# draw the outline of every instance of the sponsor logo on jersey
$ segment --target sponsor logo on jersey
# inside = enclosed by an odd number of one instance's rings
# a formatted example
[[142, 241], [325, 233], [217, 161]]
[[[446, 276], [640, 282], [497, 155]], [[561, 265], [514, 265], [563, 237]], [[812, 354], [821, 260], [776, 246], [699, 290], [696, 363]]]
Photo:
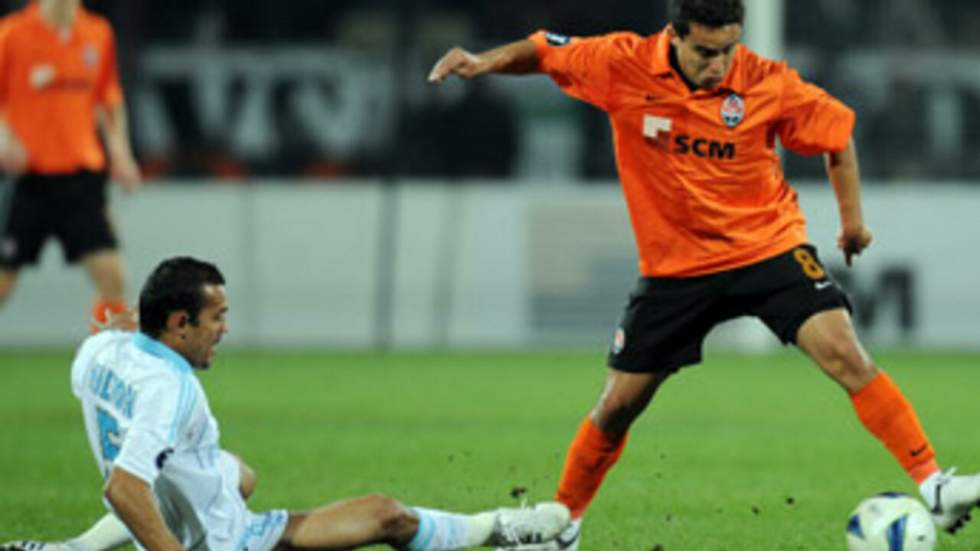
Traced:
[[743, 99], [738, 95], [733, 93], [726, 98], [722, 103], [720, 112], [722, 120], [728, 128], [734, 128], [740, 124], [744, 119], [745, 113], [745, 104]]
[[645, 113], [643, 120], [643, 130], [642, 130], [644, 137], [651, 139], [656, 140], [660, 137], [661, 133], [668, 134], [672, 131], [672, 120], [669, 118], [646, 114]]
[[681, 133], [672, 134], [673, 124], [670, 118], [644, 114], [642, 133], [648, 144], [678, 154], [692, 154], [698, 157], [725, 160], [734, 159], [736, 152], [735, 144], [731, 142], [723, 142]]
[[642, 132], [645, 140], [649, 144], [664, 150], [669, 150], [672, 127], [672, 120], [669, 118], [645, 114], [643, 120]]
[[53, 65], [47, 64], [38, 64], [31, 68], [29, 76], [30, 84], [33, 89], [38, 90], [46, 88], [54, 82], [56, 77], [56, 71]]
[[546, 32], [545, 36], [547, 43], [553, 46], [563, 46], [567, 45], [571, 41], [570, 37], [562, 34], [550, 32]]
[[32, 89], [38, 91], [52, 91], [57, 90], [75, 92], [86, 92], [92, 88], [94, 82], [90, 77], [86, 76], [69, 77], [63, 74], [59, 75], [57, 68], [50, 64], [40, 64], [32, 66], [29, 73], [29, 83]]
[[684, 134], [679, 134], [674, 137], [674, 147], [673, 152], [679, 154], [692, 154], [698, 157], [704, 158], [728, 160], [734, 159], [736, 152], [735, 144], [731, 142], [722, 142], [699, 137], [694, 137]]

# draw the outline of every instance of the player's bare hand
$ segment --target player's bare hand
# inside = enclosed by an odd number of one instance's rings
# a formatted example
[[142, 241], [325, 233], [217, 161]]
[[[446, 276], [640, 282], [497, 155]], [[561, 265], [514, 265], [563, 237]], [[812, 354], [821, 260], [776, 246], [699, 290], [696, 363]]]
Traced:
[[454, 74], [466, 79], [470, 79], [483, 74], [488, 71], [488, 65], [478, 56], [462, 48], [455, 47], [450, 50], [437, 61], [428, 75], [428, 81], [434, 83], [443, 82], [449, 75]]
[[852, 258], [858, 255], [872, 243], [873, 236], [869, 228], [862, 224], [853, 226], [845, 227], [840, 230], [837, 240], [837, 245], [844, 255], [846, 264], [849, 268], [852, 264]]
[[126, 155], [111, 158], [110, 169], [111, 178], [121, 186], [125, 191], [132, 192], [139, 188], [142, 183], [141, 173], [138, 165], [132, 157]]
[[26, 151], [19, 141], [15, 139], [8, 139], [0, 148], [0, 169], [13, 176], [19, 176], [27, 170], [28, 156]]
[[128, 308], [122, 312], [114, 313], [108, 307], [105, 311], [106, 322], [100, 322], [93, 318], [89, 321], [96, 331], [108, 330], [127, 331], [136, 331], [139, 327], [138, 314], [133, 308]]

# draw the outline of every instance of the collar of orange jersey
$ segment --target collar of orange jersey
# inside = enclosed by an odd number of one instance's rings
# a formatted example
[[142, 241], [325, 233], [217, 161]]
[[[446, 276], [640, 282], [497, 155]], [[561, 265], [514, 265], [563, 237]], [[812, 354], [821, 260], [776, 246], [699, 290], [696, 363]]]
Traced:
[[[56, 32], [62, 31], [57, 26], [53, 25], [47, 20], [46, 20], [41, 12], [39, 1], [33, 0], [24, 8], [26, 13], [30, 15], [31, 17], [44, 24], [48, 28]], [[71, 26], [68, 30], [70, 31], [76, 28], [79, 20], [85, 12], [83, 5], [78, 5], [76, 9], [75, 18]]]
[[[670, 40], [669, 26], [650, 38], [656, 41], [651, 64], [652, 75], [659, 76], [675, 75], [680, 80], [681, 76], [676, 74], [670, 62], [670, 56], [671, 40]], [[736, 48], [736, 54], [728, 73], [725, 78], [716, 89], [710, 91], [711, 94], [727, 91], [742, 94], [745, 87], [745, 79], [740, 69], [746, 50], [743, 44], [739, 44]], [[705, 91], [699, 89], [695, 93]]]

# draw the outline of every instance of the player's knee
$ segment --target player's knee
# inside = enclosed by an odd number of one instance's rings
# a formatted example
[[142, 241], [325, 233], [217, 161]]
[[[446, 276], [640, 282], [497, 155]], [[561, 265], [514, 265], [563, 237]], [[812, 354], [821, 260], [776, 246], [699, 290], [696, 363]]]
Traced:
[[845, 335], [840, 335], [839, 338], [830, 339], [823, 348], [823, 354], [820, 362], [825, 372], [848, 389], [859, 388], [872, 379], [877, 371], [877, 369], [853, 338], [849, 338]]
[[383, 539], [390, 542], [407, 542], [413, 537], [418, 528], [418, 517], [397, 500], [381, 494], [375, 494], [367, 497], [372, 502], [373, 512], [383, 534]]
[[254, 471], [247, 465], [240, 461], [240, 473], [239, 490], [243, 498], [247, 500], [254, 493], [257, 481], [257, 477]]

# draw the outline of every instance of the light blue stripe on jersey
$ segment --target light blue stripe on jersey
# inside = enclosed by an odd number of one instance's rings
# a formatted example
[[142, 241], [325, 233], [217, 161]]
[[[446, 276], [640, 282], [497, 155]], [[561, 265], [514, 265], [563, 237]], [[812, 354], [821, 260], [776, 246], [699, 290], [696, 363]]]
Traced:
[[134, 346], [147, 353], [163, 360], [175, 368], [181, 376], [181, 387], [179, 393], [177, 409], [168, 436], [170, 443], [175, 443], [178, 428], [184, 424], [189, 417], [196, 403], [196, 396], [192, 389], [193, 383], [190, 378], [191, 367], [188, 361], [178, 353], [164, 344], [140, 332], [134, 335], [133, 342]]
[[187, 360], [178, 353], [161, 342], [154, 339], [140, 332], [135, 334], [133, 338], [133, 344], [141, 350], [149, 354], [167, 361], [182, 371], [191, 372], [191, 367]]
[[183, 425], [190, 414], [195, 398], [191, 390], [191, 384], [190, 375], [183, 373], [181, 376], [181, 387], [178, 400], [178, 404], [171, 427], [168, 434], [168, 441], [172, 444], [176, 443], [178, 428]]

